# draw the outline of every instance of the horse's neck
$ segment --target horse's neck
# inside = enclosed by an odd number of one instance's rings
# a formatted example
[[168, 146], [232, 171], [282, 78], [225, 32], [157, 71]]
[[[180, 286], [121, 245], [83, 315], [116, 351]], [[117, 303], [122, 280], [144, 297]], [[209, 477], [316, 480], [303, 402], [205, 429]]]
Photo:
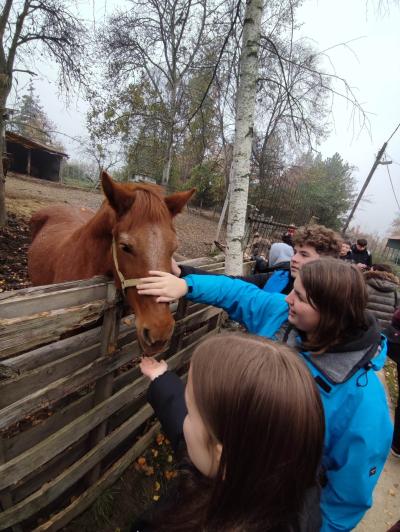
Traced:
[[85, 260], [90, 262], [86, 265], [98, 274], [105, 274], [112, 271], [111, 253], [112, 233], [113, 224], [115, 219], [112, 209], [104, 203], [91, 219], [77, 230], [74, 235], [74, 240], [84, 246]]

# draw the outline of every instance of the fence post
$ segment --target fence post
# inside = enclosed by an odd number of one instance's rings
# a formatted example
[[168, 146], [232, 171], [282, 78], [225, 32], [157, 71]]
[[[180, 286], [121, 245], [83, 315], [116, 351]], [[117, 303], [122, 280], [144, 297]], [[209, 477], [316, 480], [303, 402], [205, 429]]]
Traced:
[[[107, 287], [107, 297], [106, 301], [107, 307], [104, 316], [101, 334], [101, 340], [100, 357], [114, 355], [117, 348], [118, 332], [119, 332], [118, 305], [116, 289], [114, 282], [110, 282]], [[93, 407], [100, 403], [112, 395], [113, 387], [113, 371], [96, 381], [93, 402]], [[107, 421], [104, 421], [90, 433], [89, 439], [90, 450], [105, 437], [107, 430]], [[95, 483], [100, 476], [101, 468], [101, 463], [98, 463], [87, 475], [87, 482], [91, 485]]]
[[[167, 356], [171, 355], [176, 352], [179, 351], [182, 343], [185, 332], [183, 328], [181, 331], [174, 333], [169, 347], [167, 352]], [[178, 306], [175, 315], [175, 321], [177, 322], [185, 317], [187, 312], [188, 304], [188, 300], [184, 298], [181, 298], [178, 303]]]

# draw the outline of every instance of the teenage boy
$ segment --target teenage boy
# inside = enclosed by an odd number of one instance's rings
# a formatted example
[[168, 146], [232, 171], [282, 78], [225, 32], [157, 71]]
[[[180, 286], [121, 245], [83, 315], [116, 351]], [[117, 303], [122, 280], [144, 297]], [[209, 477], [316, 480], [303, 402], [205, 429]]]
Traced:
[[348, 261], [352, 261], [351, 244], [352, 243], [348, 240], [344, 240], [346, 241], [343, 241], [341, 249], [339, 258], [342, 260]]
[[361, 238], [357, 240], [356, 244], [352, 246], [351, 251], [351, 259], [359, 268], [363, 270], [368, 269], [372, 266], [372, 256], [370, 252], [367, 248], [367, 244], [368, 244], [366, 239]]

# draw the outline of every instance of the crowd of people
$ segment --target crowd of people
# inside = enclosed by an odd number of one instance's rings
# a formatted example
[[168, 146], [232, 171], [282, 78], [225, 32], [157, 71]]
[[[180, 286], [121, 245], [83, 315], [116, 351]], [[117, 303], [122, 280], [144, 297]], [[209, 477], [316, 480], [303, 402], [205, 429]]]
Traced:
[[400, 458], [400, 404], [396, 406], [394, 432], [385, 391], [377, 373], [383, 366], [387, 354], [400, 366], [400, 312], [398, 308], [399, 280], [388, 264], [374, 264], [365, 239], [358, 239], [353, 246], [327, 227], [313, 225], [299, 229], [271, 246], [267, 260], [255, 255], [256, 273], [243, 277], [216, 275], [191, 267], [172, 264], [172, 273], [153, 271], [137, 285], [138, 293], [155, 297], [161, 305], [185, 296], [190, 300], [220, 307], [245, 327], [247, 334], [227, 333], [211, 337], [199, 344], [192, 357], [186, 389], [178, 376], [169, 371], [166, 362], [144, 357], [140, 370], [151, 380], [147, 397], [179, 457], [182, 452], [180, 483], [154, 515], [134, 524], [132, 530], [143, 531], [338, 532], [354, 529], [372, 504], [373, 492], [390, 450]]

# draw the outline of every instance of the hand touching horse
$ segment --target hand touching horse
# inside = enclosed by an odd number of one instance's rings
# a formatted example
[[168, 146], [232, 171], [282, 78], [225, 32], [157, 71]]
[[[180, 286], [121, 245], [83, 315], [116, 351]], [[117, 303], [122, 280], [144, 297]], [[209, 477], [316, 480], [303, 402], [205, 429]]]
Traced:
[[[144, 184], [122, 184], [114, 182], [107, 173], [102, 172], [102, 185], [106, 199], [96, 213], [90, 209], [63, 205], [49, 206], [34, 214], [31, 219], [31, 225], [33, 241], [28, 252], [28, 271], [33, 284], [40, 285], [89, 278], [99, 274], [114, 277], [117, 287], [121, 288], [123, 281], [146, 277], [149, 270], [171, 271], [171, 257], [177, 247], [176, 235], [172, 222], [173, 217], [180, 212], [193, 194], [194, 189], [164, 197], [161, 187]], [[134, 281], [125, 285], [125, 296], [136, 317], [136, 323], [138, 338], [146, 354], [153, 354], [160, 351], [165, 347], [173, 332], [174, 323], [168, 304], [157, 304], [154, 297], [138, 296]]]

